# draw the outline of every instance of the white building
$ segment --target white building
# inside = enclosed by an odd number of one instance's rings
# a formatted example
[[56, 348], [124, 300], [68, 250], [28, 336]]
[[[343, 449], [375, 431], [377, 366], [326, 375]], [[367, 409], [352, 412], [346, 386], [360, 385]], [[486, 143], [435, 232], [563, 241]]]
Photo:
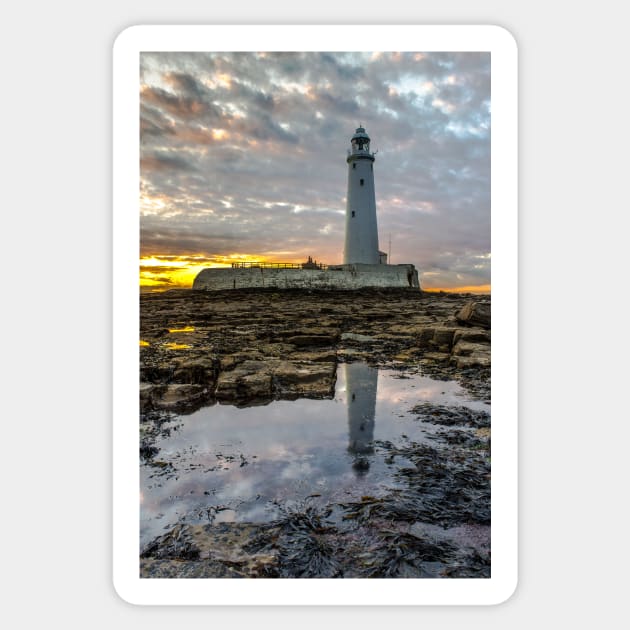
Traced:
[[234, 265], [232, 269], [207, 268], [199, 272], [191, 287], [196, 290], [218, 290], [251, 288], [349, 290], [372, 288], [404, 288], [419, 289], [418, 273], [413, 264], [388, 264], [388, 254], [379, 251], [373, 167], [376, 155], [370, 152], [370, 138], [363, 127], [358, 127], [351, 141], [352, 149], [347, 153], [348, 179], [344, 257], [343, 264], [328, 265], [318, 264], [310, 260], [304, 264], [268, 263], [245, 263]]
[[363, 127], [358, 127], [351, 140], [352, 148], [347, 157], [348, 171], [348, 178], [344, 258], [344, 264], [378, 264], [384, 262], [385, 255], [379, 251], [373, 168], [376, 154], [370, 152], [370, 138]]

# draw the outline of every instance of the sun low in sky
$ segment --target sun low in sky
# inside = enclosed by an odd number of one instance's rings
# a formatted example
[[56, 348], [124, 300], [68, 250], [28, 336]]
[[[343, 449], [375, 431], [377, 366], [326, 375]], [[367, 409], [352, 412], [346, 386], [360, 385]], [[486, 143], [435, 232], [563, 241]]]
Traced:
[[234, 262], [304, 262], [310, 257], [329, 265], [343, 262], [345, 197], [347, 185], [346, 155], [356, 126], [365, 126], [377, 151], [374, 172], [380, 249], [390, 253], [390, 263], [412, 263], [418, 268], [422, 289], [490, 291], [490, 55], [486, 53], [312, 53], [155, 53], [141, 53], [140, 75], [141, 169], [140, 194], [141, 247], [140, 278], [142, 288], [190, 287], [196, 274], [205, 267], [229, 267]]

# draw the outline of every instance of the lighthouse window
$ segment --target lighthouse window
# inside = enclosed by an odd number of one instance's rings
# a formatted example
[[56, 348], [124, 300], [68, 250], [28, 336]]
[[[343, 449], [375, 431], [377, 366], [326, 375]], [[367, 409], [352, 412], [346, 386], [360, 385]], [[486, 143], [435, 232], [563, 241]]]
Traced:
[[356, 163], [353, 163], [353, 169], [356, 169]]
[[351, 211], [351, 216], [354, 217], [355, 217], [355, 211], [353, 211], [355, 210]]
[[364, 184], [364, 179], [360, 179], [360, 185], [363, 186]]

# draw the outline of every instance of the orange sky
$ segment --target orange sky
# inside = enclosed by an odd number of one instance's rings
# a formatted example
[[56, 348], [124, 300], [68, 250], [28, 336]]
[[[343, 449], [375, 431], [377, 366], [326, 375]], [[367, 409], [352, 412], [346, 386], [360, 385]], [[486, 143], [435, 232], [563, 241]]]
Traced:
[[365, 128], [377, 153], [374, 169], [380, 249], [389, 253], [389, 264], [415, 264], [422, 289], [486, 290], [490, 281], [490, 58], [488, 53], [325, 53], [177, 53], [143, 52], [140, 56], [140, 283], [143, 290], [191, 286], [195, 275], [205, 267], [229, 266], [232, 261], [305, 262], [309, 256], [323, 264], [339, 264], [343, 259], [347, 182], [347, 153], [354, 130], [359, 125]]
[[[277, 260], [269, 261], [262, 257], [249, 256], [245, 254], [234, 254], [234, 255], [212, 260], [199, 256], [197, 261], [194, 257], [154, 256], [140, 258], [140, 287], [142, 291], [159, 291], [174, 288], [191, 288], [195, 277], [202, 269], [210, 267], [219, 268], [229, 268], [232, 262], [305, 262], [301, 261]], [[423, 290], [468, 293], [490, 293], [490, 284], [446, 287], [432, 286], [424, 286], [420, 285]]]

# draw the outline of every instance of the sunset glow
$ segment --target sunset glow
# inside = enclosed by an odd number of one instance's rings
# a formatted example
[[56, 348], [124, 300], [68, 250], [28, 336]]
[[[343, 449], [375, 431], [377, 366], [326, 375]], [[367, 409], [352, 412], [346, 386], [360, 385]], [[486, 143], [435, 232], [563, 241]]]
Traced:
[[424, 291], [431, 292], [465, 293], [486, 294], [491, 294], [491, 285], [487, 284], [486, 285], [464, 286], [457, 287], [439, 288], [423, 288]]
[[[298, 259], [287, 259], [286, 256], [278, 255], [272, 258], [238, 253], [209, 259], [201, 257], [193, 258], [165, 256], [155, 256], [140, 258], [140, 288], [145, 291], [160, 291], [177, 288], [191, 288], [195, 277], [202, 270], [206, 268], [231, 268], [232, 263], [273, 262], [282, 262], [298, 264], [304, 262], [306, 257]], [[448, 292], [486, 294], [491, 294], [491, 284], [453, 286], [448, 287], [432, 286], [436, 279], [434, 274], [428, 272], [424, 278], [420, 269], [421, 289], [428, 292]], [[194, 332], [194, 327], [188, 327], [177, 329], [169, 329], [169, 333]], [[141, 341], [141, 345], [148, 344]]]
[[213, 129], [212, 132], [212, 137], [216, 140], [221, 140], [225, 139], [228, 135], [227, 131], [223, 129]]
[[352, 134], [359, 124], [368, 129], [376, 155], [374, 170], [380, 249], [390, 254], [390, 264], [415, 264], [423, 290], [490, 292], [490, 54], [465, 52], [278, 52], [140, 53], [140, 286], [142, 291], [189, 288], [202, 268], [230, 267], [233, 262], [305, 262], [309, 256], [323, 264], [340, 264], [343, 259], [347, 181], [346, 156]]
[[[230, 268], [232, 263], [251, 262], [268, 262], [265, 257], [236, 253], [228, 255], [209, 258], [198, 256], [189, 257], [181, 256], [153, 256], [141, 257], [140, 264], [139, 284], [141, 289], [147, 291], [180, 288], [191, 288], [195, 277], [202, 270], [206, 268]], [[172, 330], [171, 332], [183, 332]]]

